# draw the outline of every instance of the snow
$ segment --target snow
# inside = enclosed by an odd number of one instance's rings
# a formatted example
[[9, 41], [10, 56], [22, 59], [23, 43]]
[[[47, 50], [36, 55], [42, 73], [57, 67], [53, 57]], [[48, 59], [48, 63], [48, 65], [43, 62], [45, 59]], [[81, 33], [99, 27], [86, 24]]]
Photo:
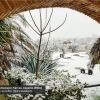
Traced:
[[[78, 79], [75, 83], [70, 80], [70, 76], [68, 75], [64, 75], [62, 72], [62, 71], [53, 70], [52, 74], [48, 76], [43, 76], [42, 78], [38, 78], [36, 81], [36, 77], [35, 79], [34, 74], [30, 73], [24, 73], [21, 68], [16, 69], [18, 70], [13, 69], [8, 72], [11, 76], [12, 77], [16, 79], [19, 78], [21, 78], [21, 82], [23, 80], [24, 83], [25, 81], [26, 85], [45, 85], [46, 87], [46, 91], [47, 91], [49, 90], [47, 89], [52, 89], [54, 91], [58, 92], [58, 90], [63, 91], [65, 91], [67, 89], [73, 88], [73, 84], [74, 86], [76, 82], [77, 83], [79, 88], [83, 87], [81, 83], [79, 83]], [[23, 98], [20, 100], [30, 100], [30, 96], [29, 95], [26, 97], [21, 96], [21, 95], [20, 93], [18, 97], [15, 93], [13, 96], [13, 98], [14, 100], [17, 99]], [[37, 100], [38, 96], [39, 97], [43, 98], [46, 97], [41, 94], [39, 95], [38, 93], [37, 96], [36, 94], [34, 98], [33, 96], [33, 100]], [[75, 97], [76, 95], [74, 96], [70, 96], [70, 94], [68, 95], [67, 93], [68, 98], [72, 98], [72, 100], [78, 100], [74, 98], [77, 98]], [[47, 93], [45, 94], [49, 96], [48, 93], [49, 92], [45, 92]], [[11, 95], [7, 95], [11, 97], [11, 99], [12, 99]], [[73, 92], [75, 92], [74, 90]], [[65, 100], [64, 98], [63, 100]]]
[[[58, 70], [68, 70], [69, 74], [72, 75], [76, 75], [76, 79], [79, 79], [82, 83], [86, 83], [90, 85], [100, 84], [100, 70], [99, 66], [100, 66], [99, 64], [96, 64], [93, 70], [93, 75], [88, 75], [87, 70], [87, 65], [89, 61], [89, 57], [87, 53], [86, 52], [72, 53], [67, 52], [64, 57], [64, 58], [59, 59], [59, 65], [55, 68]], [[83, 92], [83, 94], [86, 94], [87, 96], [87, 98], [81, 100], [94, 100], [93, 96], [100, 96], [100, 87], [92, 87], [90, 88], [85, 88]], [[60, 53], [58, 52], [59, 53], [54, 53], [52, 58], [54, 58], [52, 59], [58, 58], [60, 57]], [[83, 74], [80, 72], [80, 68], [84, 68], [86, 72], [87, 73]], [[74, 55], [77, 54], [77, 56]], [[66, 72], [63, 73], [66, 74]]]
[[[61, 52], [57, 52], [52, 55], [52, 59], [59, 58], [61, 59], [58, 60], [58, 66], [55, 68], [58, 70], [66, 70], [62, 72], [67, 75], [69, 71], [70, 76], [71, 75], [76, 75], [76, 78], [72, 78], [72, 81], [76, 81], [78, 78], [82, 83], [86, 83], [90, 85], [100, 84], [100, 70], [99, 66], [100, 66], [99, 64], [96, 64], [94, 69], [93, 70], [93, 75], [88, 75], [87, 70], [88, 72], [87, 67], [87, 65], [89, 61], [89, 57], [87, 53], [85, 52], [73, 53], [67, 52], [64, 57], [64, 58], [60, 58], [60, 53], [61, 55]], [[49, 76], [45, 76], [44, 78], [36, 80], [34, 75], [31, 73], [25, 73], [24, 74], [23, 69], [16, 67], [18, 68], [15, 69], [14, 67], [11, 71], [12, 77], [17, 78], [21, 77], [21, 81], [23, 82], [27, 82], [24, 84], [33, 85], [38, 85], [36, 84], [41, 85], [42, 83], [42, 85], [46, 84], [46, 88], [47, 90], [51, 88], [52, 87], [57, 86], [59, 90], [60, 89], [65, 87], [63, 86], [67, 86], [66, 85], [64, 82], [68, 81], [67, 82], [68, 87], [69, 86], [71, 85], [70, 80], [65, 76], [64, 75], [62, 76], [59, 74], [63, 74], [59, 72], [57, 75], [53, 74]], [[87, 95], [87, 98], [82, 98], [82, 100], [97, 100], [93, 98], [95, 97], [93, 96], [100, 96], [100, 87], [92, 87], [90, 88], [85, 88], [83, 91], [82, 90], [83, 94]], [[81, 68], [84, 68], [86, 72], [85, 74], [82, 74], [80, 71]], [[65, 71], [68, 70], [68, 72]], [[46, 81], [47, 83], [44, 82]], [[28, 98], [26, 99], [28, 100]]]

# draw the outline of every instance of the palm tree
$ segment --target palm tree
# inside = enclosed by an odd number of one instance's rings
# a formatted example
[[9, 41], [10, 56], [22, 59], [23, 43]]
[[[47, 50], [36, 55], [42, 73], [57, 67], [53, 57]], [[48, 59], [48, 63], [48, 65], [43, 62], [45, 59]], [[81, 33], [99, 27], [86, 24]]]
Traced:
[[3, 40], [4, 39], [7, 43], [8, 42], [9, 44], [11, 36], [14, 31], [14, 33], [17, 32], [22, 32], [26, 35], [24, 31], [21, 29], [20, 24], [16, 22], [16, 18], [17, 20], [21, 20], [19, 21], [24, 25], [22, 26], [26, 26], [25, 27], [29, 25], [27, 24], [26, 20], [22, 14], [15, 14], [14, 16], [10, 16], [4, 19], [0, 20], [0, 38], [1, 36]]
[[[92, 47], [90, 51], [91, 64], [92, 63], [94, 65], [98, 63], [100, 63], [100, 38], [98, 38]], [[94, 67], [94, 66], [93, 65], [93, 67]]]
[[0, 62], [0, 66], [4, 69], [10, 68], [10, 64], [8, 60], [7, 59], [7, 53], [8, 49], [5, 49], [6, 46], [6, 48], [10, 47], [10, 51], [14, 54], [14, 51], [12, 46], [12, 42], [13, 34], [15, 34], [16, 32], [16, 34], [20, 32], [21, 33], [25, 34], [26, 35], [24, 31], [21, 29], [20, 24], [16, 22], [16, 18], [17, 20], [21, 20], [20, 21], [26, 28], [27, 24], [23, 15], [21, 14], [15, 14], [14, 16], [10, 16], [4, 19], [0, 20], [0, 59], [1, 57]]

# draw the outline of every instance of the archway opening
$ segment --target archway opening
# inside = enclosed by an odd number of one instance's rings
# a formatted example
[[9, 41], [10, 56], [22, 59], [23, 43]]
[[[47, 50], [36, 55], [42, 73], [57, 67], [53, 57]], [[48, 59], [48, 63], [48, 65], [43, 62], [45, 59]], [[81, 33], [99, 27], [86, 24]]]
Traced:
[[[54, 9], [53, 14], [51, 21], [51, 28], [53, 29], [62, 22], [66, 13], [67, 13], [67, 18], [65, 24], [59, 29], [53, 33], [51, 35], [52, 38], [82, 38], [91, 37], [95, 37], [95, 38], [100, 36], [99, 34], [100, 32], [100, 27], [99, 23], [90, 17], [82, 13], [75, 10], [70, 9], [66, 8], [53, 8]], [[39, 27], [39, 13], [38, 8], [37, 10], [33, 10], [31, 11], [34, 19], [38, 25]], [[30, 36], [32, 37], [33, 34], [33, 39], [35, 40], [39, 37], [37, 36], [35, 37], [36, 34], [34, 32], [33, 33], [31, 29], [26, 29], [26, 31], [29, 35]], [[29, 20], [28, 21], [32, 24], [32, 20], [31, 19], [28, 11], [26, 11], [25, 13], [24, 11], [25, 18]], [[42, 13], [43, 21], [44, 23], [45, 17], [45, 9], [46, 8], [42, 9]], [[51, 9], [51, 8], [48, 8], [48, 16], [50, 15]], [[47, 37], [46, 34], [45, 36]]]

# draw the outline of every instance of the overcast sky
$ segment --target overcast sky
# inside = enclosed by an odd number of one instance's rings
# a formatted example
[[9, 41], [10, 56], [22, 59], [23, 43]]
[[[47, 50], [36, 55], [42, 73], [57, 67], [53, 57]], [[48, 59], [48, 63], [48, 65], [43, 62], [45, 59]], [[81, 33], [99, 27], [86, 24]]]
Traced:
[[[52, 19], [50, 23], [51, 23], [51, 30], [54, 29], [61, 24], [64, 20], [66, 14], [67, 12], [67, 19], [63, 26], [59, 28], [59, 29], [52, 33], [51, 32], [51, 37], [56, 38], [75, 38], [86, 37], [97, 36], [95, 35], [100, 36], [100, 27], [99, 23], [98, 23], [94, 20], [87, 16], [81, 13], [74, 10], [69, 9], [65, 8], [55, 8], [52, 10], [54, 10], [53, 12]], [[39, 14], [39, 10], [31, 10], [33, 17], [38, 27], [39, 26], [41, 25], [39, 25], [40, 21]], [[24, 30], [26, 30], [26, 31], [33, 40], [35, 40], [40, 37], [30, 28], [28, 28]], [[25, 12], [24, 14], [29, 23], [32, 23], [30, 24], [34, 27], [33, 23], [32, 22], [31, 18], [29, 14], [29, 12]], [[45, 18], [45, 9], [42, 9], [42, 13], [43, 21], [42, 20], [43, 25], [41, 26], [44, 26]], [[48, 18], [49, 18], [51, 10], [49, 7], [48, 12]], [[45, 31], [48, 31], [48, 27], [47, 30]], [[44, 36], [47, 37], [47, 35]]]

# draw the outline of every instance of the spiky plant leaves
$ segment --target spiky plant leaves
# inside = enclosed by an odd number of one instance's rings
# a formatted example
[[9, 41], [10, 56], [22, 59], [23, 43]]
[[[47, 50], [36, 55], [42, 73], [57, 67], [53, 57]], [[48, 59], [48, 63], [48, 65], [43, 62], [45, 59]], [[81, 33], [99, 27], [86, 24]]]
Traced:
[[[43, 59], [40, 60], [39, 64], [39, 68], [38, 72], [45, 75], [49, 75], [52, 71], [54, 68], [55, 67], [57, 66], [57, 61], [53, 61], [49, 60], [43, 58]], [[36, 72], [36, 67], [37, 59], [31, 55], [25, 55], [23, 56], [22, 57], [22, 62], [25, 66], [24, 67], [29, 70], [29, 72], [33, 73], [34, 75]]]
[[57, 62], [55, 60], [54, 62], [49, 60], [43, 60], [42, 64], [40, 64], [40, 66], [39, 71], [43, 73], [44, 73], [44, 75], [50, 74], [51, 72], [57, 64]]
[[29, 55], [25, 55], [23, 56], [22, 57], [22, 63], [26, 66], [24, 67], [30, 71], [28, 72], [35, 73], [36, 67], [35, 69], [36, 63], [36, 62], [35, 58]]

